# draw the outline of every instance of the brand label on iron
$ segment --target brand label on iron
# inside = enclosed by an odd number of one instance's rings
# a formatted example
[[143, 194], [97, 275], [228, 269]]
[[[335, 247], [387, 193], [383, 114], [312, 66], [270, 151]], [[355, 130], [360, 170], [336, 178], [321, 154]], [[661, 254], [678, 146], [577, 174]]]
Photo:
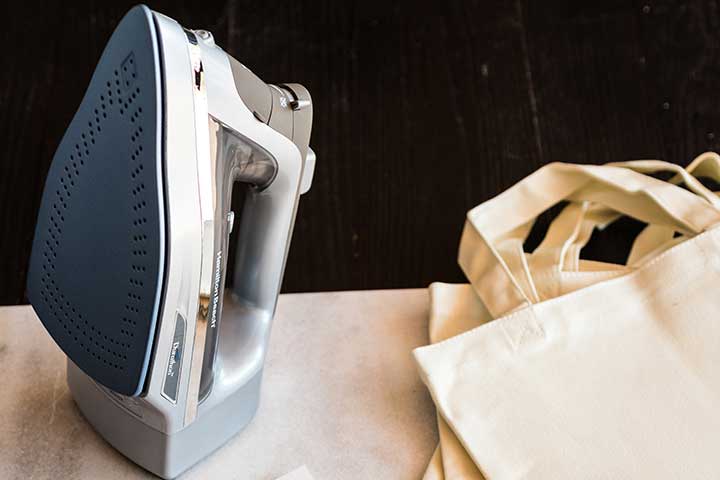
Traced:
[[174, 403], [177, 402], [182, 361], [185, 337], [186, 322], [182, 315], [178, 313], [176, 317], [175, 331], [167, 365], [163, 388], [163, 396]]
[[220, 296], [220, 284], [222, 276], [222, 250], [217, 252], [215, 260], [215, 269], [213, 285], [212, 310], [210, 320], [210, 328], [216, 328], [218, 307]]

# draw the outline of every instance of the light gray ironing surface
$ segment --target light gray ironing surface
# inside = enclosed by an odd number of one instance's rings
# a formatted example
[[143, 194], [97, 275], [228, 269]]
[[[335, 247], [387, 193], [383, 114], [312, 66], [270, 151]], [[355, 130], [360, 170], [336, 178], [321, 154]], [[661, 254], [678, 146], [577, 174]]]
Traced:
[[[339, 292], [281, 295], [264, 371], [260, 406], [254, 420], [222, 448], [178, 478], [185, 480], [273, 480], [305, 463], [316, 480], [347, 479], [420, 479], [437, 442], [435, 407], [418, 375], [411, 350], [427, 343], [428, 297], [426, 289], [410, 290]], [[151, 480], [155, 477], [135, 465], [111, 447], [81, 415], [65, 383], [64, 355], [53, 343], [29, 307], [0, 307], [0, 360], [11, 372], [0, 400], [0, 445], [0, 479], [98, 479]], [[227, 322], [235, 321], [234, 303], [226, 298]]]

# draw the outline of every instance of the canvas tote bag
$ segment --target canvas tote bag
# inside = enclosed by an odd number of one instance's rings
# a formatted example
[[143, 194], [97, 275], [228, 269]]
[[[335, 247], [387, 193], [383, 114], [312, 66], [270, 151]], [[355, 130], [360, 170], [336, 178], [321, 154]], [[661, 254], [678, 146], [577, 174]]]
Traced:
[[[488, 478], [714, 478], [718, 465], [715, 445], [720, 419], [714, 409], [718, 404], [720, 379], [712, 367], [718, 358], [720, 329], [712, 319], [719, 305], [707, 287], [720, 277], [716, 224], [720, 221], [717, 210], [705, 199], [674, 186], [619, 167], [595, 167], [554, 164], [541, 169], [504, 194], [470, 212], [459, 256], [476, 295], [491, 316], [499, 319], [415, 352], [420, 369], [437, 405], [440, 415], [474, 464]], [[539, 212], [563, 199], [594, 202], [668, 230], [683, 232], [684, 240], [656, 258], [616, 278], [545, 301], [524, 276], [530, 269], [512, 251]]]
[[[578, 204], [570, 203], [550, 224], [544, 240], [532, 253], [520, 253], [527, 258], [525, 262], [516, 262], [532, 267], [532, 280], [543, 297], [563, 294], [589, 284], [628, 272], [633, 269], [610, 264], [580, 259], [580, 251], [587, 243], [594, 230], [603, 228], [621, 216], [616, 212], [597, 205], [589, 208], [587, 203]], [[436, 282], [429, 286], [430, 305], [429, 312], [429, 336], [431, 343], [436, 343], [476, 327], [492, 319], [487, 310], [469, 285], [455, 285]], [[438, 415], [437, 421], [440, 442], [428, 465], [423, 480], [483, 479], [482, 475], [445, 421]], [[720, 178], [720, 156], [713, 152], [707, 152], [698, 157], [684, 170], [679, 166], [654, 160], [635, 161], [611, 164], [647, 173], [666, 171], [677, 174], [670, 181], [676, 183], [683, 182], [687, 188], [717, 207], [720, 203], [717, 195], [706, 188], [690, 174], [694, 174], [711, 179], [717, 183]], [[673, 229], [656, 225], [649, 225], [636, 237], [627, 264], [632, 268], [643, 260], [633, 260], [634, 255], [648, 257], [647, 252], [660, 252], [677, 242]], [[607, 275], [598, 275], [602, 270], [606, 270]]]
[[[572, 274], [587, 271], [589, 275], [584, 277], [583, 282], [598, 282], [604, 278], [595, 274], [603, 263], [579, 260], [580, 249], [587, 243], [593, 230], [602, 227], [619, 217], [618, 213], [605, 209], [590, 210], [572, 203], [566, 207], [551, 224], [542, 243], [535, 250], [527, 263], [535, 265], [533, 276], [540, 290], [559, 292], [564, 286], [573, 285], [572, 289], [579, 288], [578, 276]], [[429, 338], [431, 343], [437, 343], [491, 321], [492, 317], [469, 285], [460, 285], [435, 282], [429, 286]], [[423, 480], [483, 480], [484, 478], [446, 422], [438, 415], [439, 444], [428, 465]], [[609, 271], [605, 279], [617, 275], [619, 268], [614, 265], [604, 264]]]
[[[587, 244], [594, 229], [603, 228], [621, 215], [606, 208], [588, 208], [587, 204], [569, 204], [551, 223], [541, 244], [531, 254], [519, 253], [528, 257], [525, 262], [514, 262], [518, 264], [533, 265], [533, 283], [543, 295], [556, 295], [624, 273], [622, 267], [595, 261], [580, 260], [580, 250]], [[469, 285], [459, 285], [436, 282], [429, 286], [429, 338], [431, 343], [440, 342], [490, 321], [492, 317]], [[438, 415], [437, 420], [439, 443], [428, 465], [423, 480], [480, 480], [484, 478], [446, 422]], [[608, 271], [603, 276], [602, 270]]]
[[[619, 268], [614, 265], [579, 260], [580, 249], [587, 243], [593, 230], [602, 227], [619, 217], [618, 213], [605, 209], [589, 209], [584, 205], [571, 204], [566, 207], [551, 224], [542, 243], [536, 248], [532, 255], [523, 254], [529, 257], [528, 263], [534, 266], [533, 277], [540, 290], [558, 292], [565, 286], [572, 285], [579, 289], [578, 276], [572, 274], [588, 271], [585, 282], [599, 281], [604, 278], [593, 274], [604, 264], [609, 271], [605, 279], [617, 275]], [[469, 285], [459, 285], [436, 282], [429, 286], [430, 303], [429, 314], [429, 338], [431, 343], [437, 343], [491, 321], [492, 317]], [[438, 415], [439, 444], [428, 465], [423, 480], [480, 480], [484, 478], [446, 422]]]

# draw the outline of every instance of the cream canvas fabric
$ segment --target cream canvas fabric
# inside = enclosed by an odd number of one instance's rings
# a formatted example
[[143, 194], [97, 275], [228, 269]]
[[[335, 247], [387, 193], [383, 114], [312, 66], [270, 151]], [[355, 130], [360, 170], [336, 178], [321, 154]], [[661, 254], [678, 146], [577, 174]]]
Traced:
[[[439, 283], [434, 283], [429, 287], [430, 301], [429, 337], [433, 344], [447, 339], [481, 325], [491, 320], [490, 314], [469, 285], [455, 285]], [[462, 479], [475, 480], [480, 480], [484, 478], [451, 429], [439, 414], [438, 417], [438, 429], [440, 440], [439, 445], [429, 464], [424, 480], [458, 480]]]
[[[440, 443], [425, 478], [551, 479], [578, 478], [717, 478], [720, 464], [717, 446], [720, 433], [720, 375], [715, 367], [720, 359], [720, 324], [715, 320], [720, 302], [712, 288], [720, 279], [720, 233], [714, 228], [720, 221], [715, 196], [683, 171], [673, 181], [684, 181], [689, 191], [638, 173], [677, 168], [659, 161], [599, 167], [556, 164], [546, 166], [511, 189], [470, 212], [461, 246], [460, 262], [470, 281], [470, 286], [432, 285], [430, 336], [434, 344], [414, 351], [420, 370], [438, 408]], [[579, 252], [592, 231], [617, 218], [619, 211], [651, 224], [637, 239], [628, 265], [618, 266], [579, 260]], [[522, 252], [522, 243], [537, 214], [565, 198], [572, 202], [552, 225], [544, 242], [531, 256]], [[710, 154], [691, 163], [690, 173], [714, 176], [720, 171], [717, 155]]]
[[[617, 266], [579, 260], [580, 248], [586, 244], [594, 228], [601, 227], [618, 217], [617, 213], [606, 209], [590, 211], [569, 204], [551, 224], [544, 240], [527, 261], [536, 267], [533, 273], [534, 281], [540, 289], [548, 291], [579, 288], [577, 278], [574, 274], [585, 270], [596, 271], [602, 267], [613, 272], [617, 271]], [[430, 343], [437, 343], [479, 326], [491, 320], [490, 314], [469, 285], [455, 285], [436, 282], [429, 287], [430, 304], [429, 333]], [[423, 480], [471, 480], [484, 478], [447, 423], [438, 415], [439, 444], [430, 461]], [[587, 278], [596, 282], [601, 277]]]

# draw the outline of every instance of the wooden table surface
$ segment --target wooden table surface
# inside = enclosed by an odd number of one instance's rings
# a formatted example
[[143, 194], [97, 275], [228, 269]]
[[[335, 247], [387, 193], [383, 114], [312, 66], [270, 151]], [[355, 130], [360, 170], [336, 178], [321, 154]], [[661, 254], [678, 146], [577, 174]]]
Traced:
[[[720, 110], [719, 81], [720, 11], [715, 0], [647, 1], [414, 0], [382, 1], [292, 0], [148, 0], [148, 5], [189, 27], [211, 29], [218, 44], [268, 82], [298, 82], [307, 86], [315, 99], [312, 144], [318, 156], [314, 185], [301, 202], [285, 280], [285, 291], [351, 290], [373, 288], [422, 287], [433, 281], [463, 281], [455, 260], [465, 211], [502, 191], [543, 164], [552, 161], [599, 163], [637, 158], [659, 158], [685, 165], [700, 151], [720, 148]], [[42, 2], [12, 1], [3, 5], [3, 67], [0, 74], [0, 305], [23, 302], [25, 275], [43, 181], [55, 148], [77, 107], [105, 43], [118, 20], [136, 1], [47, 0]], [[605, 242], [615, 254], [626, 253], [616, 242]]]
[[[417, 374], [411, 354], [413, 348], [427, 343], [427, 294], [425, 289], [281, 295], [271, 339], [264, 379], [260, 409], [250, 426], [219, 450], [180, 477], [184, 480], [195, 479], [272, 480], [305, 464], [316, 480], [357, 479], [420, 479], [437, 442], [434, 407]], [[3, 387], [0, 391], [0, 479], [154, 478], [114, 450], [83, 419], [70, 396], [65, 381], [65, 357], [50, 338], [29, 306], [0, 307], [0, 361]]]

